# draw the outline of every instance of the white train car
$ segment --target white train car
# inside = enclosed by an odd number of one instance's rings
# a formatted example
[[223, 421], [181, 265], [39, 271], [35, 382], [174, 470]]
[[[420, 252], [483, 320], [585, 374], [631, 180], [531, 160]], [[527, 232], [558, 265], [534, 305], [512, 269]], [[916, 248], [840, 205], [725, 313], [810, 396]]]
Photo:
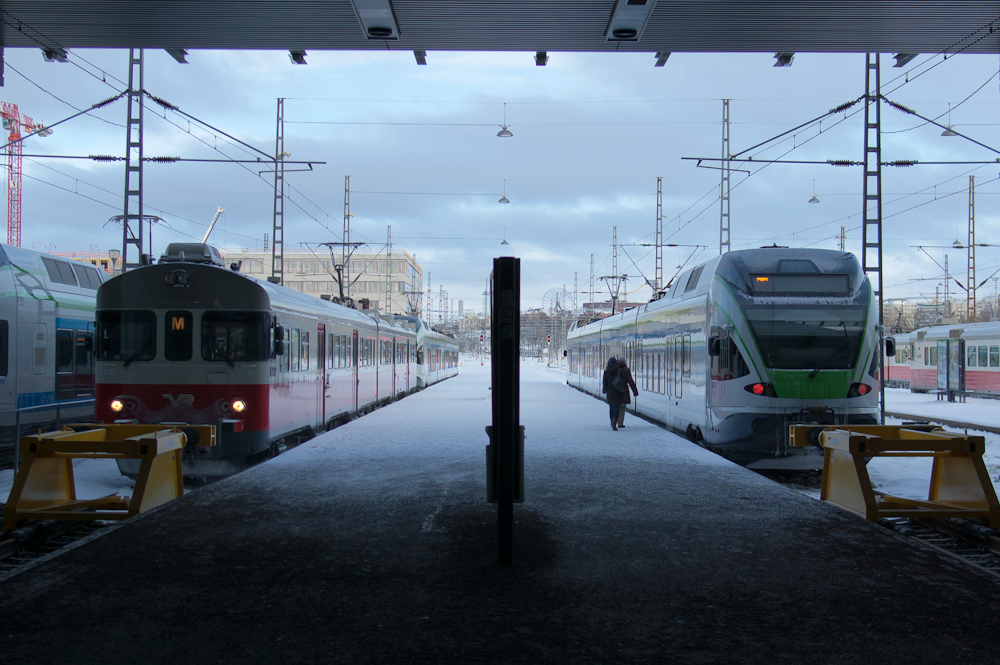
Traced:
[[894, 345], [893, 354], [886, 353], [883, 362], [885, 377], [884, 386], [892, 388], [910, 388], [911, 361], [913, 354], [913, 341], [917, 336], [913, 333], [899, 333], [892, 335]]
[[[909, 334], [912, 353], [909, 360], [911, 381], [909, 385], [911, 392], [930, 392], [947, 389], [946, 382], [950, 377], [953, 390], [964, 388], [965, 393], [990, 397], [1000, 397], [1000, 322], [984, 322], [979, 323], [955, 324], [922, 328]], [[946, 349], [950, 352], [950, 367], [945, 357]]]
[[788, 447], [789, 424], [875, 424], [878, 416], [877, 391], [878, 317], [871, 286], [855, 256], [840, 251], [774, 248], [730, 252], [683, 273], [663, 299], [603, 320], [574, 328], [568, 333], [568, 384], [601, 397], [603, 369], [610, 356], [627, 358], [640, 391], [630, 408], [677, 431], [736, 462], [760, 470], [822, 469], [823, 457], [819, 450]]
[[[129, 271], [103, 284], [97, 295], [96, 419], [107, 422], [216, 424], [217, 446], [185, 448], [182, 463], [186, 477], [220, 477], [240, 470], [247, 461], [269, 455], [287, 442], [306, 438], [416, 389], [416, 332], [391, 320], [336, 304], [226, 269], [216, 248], [194, 243], [171, 244], [159, 263]], [[138, 467], [125, 459], [118, 464], [124, 473], [134, 475]]]
[[459, 344], [453, 337], [437, 331], [432, 328], [424, 321], [416, 317], [408, 316], [395, 316], [396, 319], [408, 322], [416, 328], [417, 342], [417, 388], [423, 388], [452, 377], [458, 375], [458, 364]]
[[68, 422], [93, 419], [94, 411], [93, 331], [95, 295], [106, 274], [92, 265], [12, 246], [0, 245], [0, 469], [16, 468], [18, 461], [17, 441], [23, 434], [56, 428]]

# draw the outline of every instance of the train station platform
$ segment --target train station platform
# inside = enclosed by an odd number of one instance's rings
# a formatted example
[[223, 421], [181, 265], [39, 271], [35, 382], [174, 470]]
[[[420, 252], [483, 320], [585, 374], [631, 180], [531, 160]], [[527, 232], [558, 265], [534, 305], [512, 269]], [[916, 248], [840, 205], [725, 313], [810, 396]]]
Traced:
[[1000, 609], [1000, 585], [985, 575], [831, 505], [827, 505], [745, 470], [630, 414], [620, 432], [609, 429], [606, 404], [566, 386], [562, 374], [530, 362], [522, 364], [522, 422], [526, 430], [526, 501], [515, 506], [514, 565], [497, 567], [496, 507], [485, 502], [485, 426], [490, 420], [489, 367], [466, 361], [458, 377], [356, 420], [237, 476], [203, 487], [0, 582], [1, 656], [5, 663], [657, 663], [996, 663], [995, 617]]

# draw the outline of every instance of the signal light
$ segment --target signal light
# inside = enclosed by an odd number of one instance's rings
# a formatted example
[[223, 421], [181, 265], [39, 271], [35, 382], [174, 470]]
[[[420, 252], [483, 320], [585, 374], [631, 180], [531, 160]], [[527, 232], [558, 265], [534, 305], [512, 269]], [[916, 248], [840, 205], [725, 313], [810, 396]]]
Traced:
[[484, 335], [481, 334], [480, 337], [480, 341], [483, 342], [484, 340]]
[[547, 342], [551, 343], [551, 335], [548, 335], [547, 338]]
[[759, 396], [770, 397], [777, 397], [773, 384], [769, 383], [757, 382], [759, 383], [749, 384], [743, 387], [745, 390]]
[[852, 383], [849, 389], [847, 396], [849, 398], [857, 397], [867, 395], [872, 389], [872, 387], [863, 383]]
[[121, 412], [124, 407], [124, 403], [120, 400], [116, 400], [118, 399], [112, 401], [110, 405], [111, 409], [115, 412]]
[[246, 403], [242, 400], [235, 400], [232, 404], [232, 409], [238, 413], [242, 413], [247, 407]]

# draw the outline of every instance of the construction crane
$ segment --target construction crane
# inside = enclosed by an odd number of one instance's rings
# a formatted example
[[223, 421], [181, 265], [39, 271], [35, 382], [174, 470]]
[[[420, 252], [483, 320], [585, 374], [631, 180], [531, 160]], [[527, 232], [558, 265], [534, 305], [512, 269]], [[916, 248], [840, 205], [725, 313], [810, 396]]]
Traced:
[[207, 242], [209, 237], [222, 213], [226, 211], [219, 206], [205, 233], [201, 241], [203, 244]]
[[36, 123], [31, 118], [21, 114], [16, 104], [0, 101], [0, 116], [3, 128], [9, 130], [7, 153], [8, 159], [7, 242], [11, 246], [21, 247], [21, 207], [22, 157], [21, 128], [23, 127], [29, 134], [37, 132], [39, 136], [48, 136], [53, 132], [40, 122]]

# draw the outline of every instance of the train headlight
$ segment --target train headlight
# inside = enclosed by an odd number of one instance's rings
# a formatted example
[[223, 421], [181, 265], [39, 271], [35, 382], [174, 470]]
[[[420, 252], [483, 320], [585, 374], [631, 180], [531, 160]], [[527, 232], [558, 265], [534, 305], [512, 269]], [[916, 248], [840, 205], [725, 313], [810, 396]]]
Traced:
[[866, 395], [871, 392], [872, 388], [868, 385], [863, 383], [852, 383], [849, 389], [847, 396], [849, 398], [857, 397]]
[[243, 400], [234, 400], [231, 405], [233, 410], [237, 413], [241, 413], [244, 412], [247, 406]]
[[757, 382], [759, 383], [749, 384], [743, 387], [745, 390], [755, 395], [767, 397], [777, 397], [773, 384], [769, 383]]
[[124, 403], [120, 400], [116, 399], [111, 402], [110, 406], [113, 412], [121, 412], [124, 408]]

